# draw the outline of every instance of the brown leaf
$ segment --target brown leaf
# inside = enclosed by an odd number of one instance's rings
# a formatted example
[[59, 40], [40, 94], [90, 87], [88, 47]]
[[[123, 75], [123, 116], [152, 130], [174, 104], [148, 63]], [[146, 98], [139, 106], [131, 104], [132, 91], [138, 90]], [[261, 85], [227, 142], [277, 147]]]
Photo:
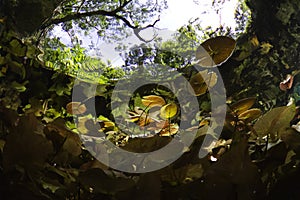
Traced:
[[126, 145], [122, 147], [121, 148], [125, 150], [133, 152], [142, 153], [151, 152], [159, 149], [168, 144], [172, 139], [173, 138], [165, 137], [153, 136], [155, 137], [145, 138], [136, 138], [130, 139]]
[[244, 122], [248, 123], [256, 119], [260, 116], [261, 116], [262, 112], [261, 110], [257, 108], [252, 108], [254, 109], [250, 109], [245, 111], [238, 115], [238, 119], [241, 120], [246, 121]]
[[298, 153], [300, 152], [300, 136], [298, 132], [291, 128], [289, 128], [287, 129], [281, 133], [281, 138], [284, 142], [285, 143], [292, 149]]
[[[201, 96], [199, 95], [205, 94], [208, 88], [201, 73], [199, 72], [193, 76], [192, 77], [189, 82], [192, 88], [193, 89], [196, 96]], [[192, 90], [191, 93], [193, 93]]]
[[53, 152], [53, 146], [51, 142], [42, 135], [42, 129], [39, 128], [38, 124], [40, 124], [38, 120], [34, 116], [25, 116], [21, 117], [17, 127], [12, 128], [10, 133], [7, 138], [3, 151], [3, 164], [4, 170], [10, 170], [14, 168], [18, 165], [23, 167], [28, 170], [30, 170], [36, 167], [40, 167], [44, 166], [46, 161]]
[[235, 40], [229, 37], [225, 36], [216, 36], [218, 37], [208, 39], [208, 40], [204, 41], [201, 45], [196, 51], [196, 59], [200, 61], [196, 64], [198, 64], [203, 67], [213, 67], [218, 66], [227, 61], [227, 60], [232, 54], [235, 48], [236, 43]]
[[163, 128], [159, 133], [160, 136], [171, 136], [177, 133], [179, 128], [178, 124], [169, 124], [168, 126]]
[[80, 102], [71, 102], [67, 104], [66, 107], [66, 111], [70, 114], [76, 115], [83, 114], [85, 113], [87, 109], [85, 105]]
[[230, 150], [220, 157], [219, 161], [218, 161], [210, 166], [205, 173], [205, 180], [210, 184], [227, 183], [231, 184], [244, 185], [251, 185], [255, 183], [259, 178], [258, 170], [254, 164], [252, 163], [248, 153], [248, 141], [246, 137], [242, 137], [240, 141], [236, 144], [231, 146]]

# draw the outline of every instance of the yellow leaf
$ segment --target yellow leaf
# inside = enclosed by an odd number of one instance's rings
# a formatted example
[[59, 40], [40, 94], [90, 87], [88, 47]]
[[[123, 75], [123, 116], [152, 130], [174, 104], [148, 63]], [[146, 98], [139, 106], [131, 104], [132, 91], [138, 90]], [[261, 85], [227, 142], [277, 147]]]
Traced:
[[161, 108], [160, 112], [160, 116], [164, 119], [169, 119], [173, 117], [177, 114], [177, 109], [178, 109], [176, 104], [174, 103], [170, 103], [166, 105]]
[[160, 107], [166, 104], [165, 100], [163, 100], [165, 99], [161, 97], [156, 95], [147, 95], [149, 96], [144, 96], [141, 101], [142, 101], [143, 105], [150, 108], [157, 106], [161, 106]]
[[254, 109], [250, 109], [245, 111], [241, 113], [238, 117], [239, 120], [243, 120], [247, 123], [248, 122], [250, 122], [256, 119], [260, 116], [261, 116], [262, 112], [261, 110], [257, 108], [252, 108]]
[[261, 45], [260, 54], [262, 55], [267, 54], [270, 50], [270, 49], [274, 47], [269, 43], [264, 43], [262, 44]]
[[6, 19], [7, 18], [0, 18], [0, 23], [3, 24], [5, 23]]
[[259, 42], [257, 37], [255, 34], [250, 40], [251, 43], [253, 47], [258, 47], [259, 46]]
[[232, 113], [233, 111], [236, 115], [240, 115], [243, 112], [247, 110], [252, 107], [256, 100], [256, 98], [254, 97], [249, 97], [251, 98], [246, 98], [239, 101], [235, 103], [230, 106]]

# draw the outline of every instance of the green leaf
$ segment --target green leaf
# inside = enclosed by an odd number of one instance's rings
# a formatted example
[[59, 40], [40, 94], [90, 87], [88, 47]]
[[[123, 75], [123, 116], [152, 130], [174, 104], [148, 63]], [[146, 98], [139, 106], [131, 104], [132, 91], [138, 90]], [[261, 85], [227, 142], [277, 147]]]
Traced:
[[22, 84], [19, 83], [15, 81], [14, 80], [11, 84], [11, 86], [19, 92], [23, 92], [26, 91], [26, 87], [24, 85], [29, 82], [27, 81], [26, 81]]
[[4, 141], [6, 140], [0, 140], [0, 148], [1, 152], [3, 152], [3, 148], [4, 148], [6, 142]]
[[26, 45], [23, 45], [21, 41], [16, 39], [14, 39], [9, 43], [10, 47], [10, 53], [11, 53], [16, 56], [20, 57], [24, 57], [26, 54]]
[[295, 114], [295, 105], [291, 105], [289, 106], [284, 106], [275, 108], [269, 111], [257, 120], [253, 127], [259, 137], [263, 137], [267, 135], [270, 135], [271, 139], [273, 142], [280, 138], [280, 134], [283, 133], [282, 131], [290, 127], [290, 122], [293, 118]]
[[0, 60], [0, 65], [6, 64], [6, 60], [4, 56], [3, 58], [1, 55]]

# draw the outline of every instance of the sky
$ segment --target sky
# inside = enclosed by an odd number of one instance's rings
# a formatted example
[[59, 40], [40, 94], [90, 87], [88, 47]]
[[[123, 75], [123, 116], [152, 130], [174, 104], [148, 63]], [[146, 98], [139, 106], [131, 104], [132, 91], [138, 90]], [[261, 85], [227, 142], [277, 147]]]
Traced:
[[212, 7], [212, 0], [198, 0], [198, 3], [194, 0], [168, 0], [168, 10], [163, 11], [160, 22], [156, 25], [161, 28], [167, 28], [170, 30], [174, 31], [184, 24], [186, 24], [191, 18], [195, 19], [195, 18], [199, 17], [201, 21], [201, 25], [204, 27], [211, 26], [216, 28], [220, 26], [220, 24], [225, 25], [235, 26], [234, 13], [238, 0], [225, 0], [225, 2], [221, 8], [220, 14], [217, 14]]
[[[160, 20], [155, 26], [161, 30], [157, 32], [159, 36], [166, 40], [170, 38], [173, 33], [179, 28], [183, 25], [188, 24], [189, 19], [193, 19], [200, 18], [201, 26], [204, 28], [208, 26], [215, 28], [219, 27], [220, 25], [232, 27], [234, 29], [236, 25], [234, 18], [234, 12], [237, 5], [238, 0], [225, 0], [225, 3], [220, 6], [222, 6], [218, 15], [212, 6], [212, 0], [167, 0], [168, 4], [168, 8], [162, 12], [160, 16]], [[82, 46], [87, 47], [93, 42], [100, 50], [100, 52], [97, 50], [88, 52], [90, 55], [95, 56], [100, 54], [102, 59], [105, 61], [110, 60], [113, 66], [119, 66], [123, 64], [122, 58], [119, 56], [119, 52], [115, 51], [116, 44], [107, 44], [99, 40], [96, 33], [92, 33], [87, 37], [81, 36], [83, 42]], [[133, 45], [141, 43], [136, 36], [133, 35], [122, 42], [128, 45]], [[66, 34], [64, 35], [59, 29], [55, 29], [54, 34], [59, 34], [61, 37], [63, 42], [66, 42], [68, 35]], [[154, 30], [148, 30], [145, 34], [141, 33], [144, 38], [151, 37]]]

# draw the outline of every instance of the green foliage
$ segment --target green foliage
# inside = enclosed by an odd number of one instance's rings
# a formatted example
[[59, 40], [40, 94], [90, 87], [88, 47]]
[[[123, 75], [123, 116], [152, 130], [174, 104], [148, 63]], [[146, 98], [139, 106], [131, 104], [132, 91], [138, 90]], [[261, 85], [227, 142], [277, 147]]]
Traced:
[[44, 48], [44, 53], [43, 60], [45, 60], [45, 66], [55, 71], [74, 77], [91, 81], [97, 83], [101, 84], [105, 84], [108, 80], [121, 78], [124, 74], [122, 70], [117, 68], [113, 68], [112, 66], [108, 66], [98, 58], [93, 58], [86, 55], [84, 48], [80, 47], [80, 45], [76, 45], [73, 47], [67, 47], [58, 40], [54, 39], [49, 41]]

